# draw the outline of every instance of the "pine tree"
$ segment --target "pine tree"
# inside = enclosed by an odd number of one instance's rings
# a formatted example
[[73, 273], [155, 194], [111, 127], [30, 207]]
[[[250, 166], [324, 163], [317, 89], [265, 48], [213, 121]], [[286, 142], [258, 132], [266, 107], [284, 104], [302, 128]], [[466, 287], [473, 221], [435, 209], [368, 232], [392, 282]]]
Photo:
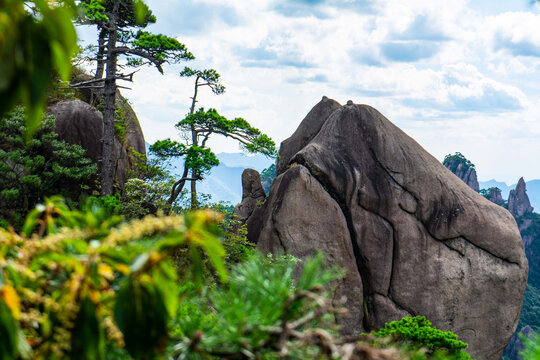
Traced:
[[[79, 3], [85, 16], [81, 19], [81, 23], [96, 25], [99, 31], [98, 50], [96, 55], [97, 65], [95, 78], [71, 85], [75, 88], [94, 88], [103, 89], [104, 119], [104, 125], [103, 146], [101, 166], [101, 195], [109, 195], [113, 194], [114, 164], [114, 132], [115, 100], [118, 87], [116, 80], [122, 80], [133, 81], [133, 72], [129, 74], [122, 74], [117, 71], [119, 57], [126, 57], [126, 66], [135, 67], [146, 65], [155, 66], [159, 72], [163, 74], [163, 65], [167, 63], [177, 63], [195, 58], [184, 45], [173, 38], [160, 34], [154, 34], [141, 30], [149, 24], [155, 22], [155, 18], [146, 4], [140, 0], [84, 0]], [[101, 78], [104, 64], [105, 78]]]

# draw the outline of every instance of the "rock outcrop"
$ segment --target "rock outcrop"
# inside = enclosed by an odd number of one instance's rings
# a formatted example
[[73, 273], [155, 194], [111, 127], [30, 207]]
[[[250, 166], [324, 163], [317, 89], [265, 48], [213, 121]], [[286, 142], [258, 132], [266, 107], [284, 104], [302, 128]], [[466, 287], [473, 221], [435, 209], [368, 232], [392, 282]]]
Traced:
[[488, 196], [487, 194], [487, 199], [492, 202], [500, 206], [504, 206], [504, 202], [505, 203], [501, 193], [500, 189], [493, 187], [488, 189], [489, 191]]
[[453, 156], [451, 156], [442, 163], [465, 183], [475, 191], [478, 192], [479, 190], [479, 183], [477, 178], [477, 174], [474, 166], [468, 160], [464, 158], [462, 154], [457, 153]]
[[68, 143], [80, 145], [85, 150], [87, 155], [93, 162], [98, 163], [101, 157], [102, 149], [100, 141], [103, 135], [103, 118], [101, 113], [95, 108], [80, 100], [64, 100], [57, 103], [48, 109], [47, 113], [55, 116], [55, 132], [60, 136], [58, 137]]
[[253, 212], [265, 199], [266, 195], [262, 185], [259, 172], [253, 169], [247, 169], [242, 172], [242, 188], [243, 190], [241, 203], [235, 206], [233, 213], [241, 226], [246, 223], [247, 220]]
[[328, 117], [331, 114], [341, 106], [337, 101], [327, 98], [325, 95], [320, 102], [309, 112], [292, 136], [285, 140], [281, 143], [276, 168], [276, 175], [279, 175], [285, 171], [290, 159], [294, 155], [311, 141], [313, 137], [317, 134]]
[[[103, 116], [96, 108], [81, 100], [63, 100], [49, 107], [46, 114], [56, 116], [55, 127], [55, 131], [59, 134], [59, 138], [71, 144], [77, 144], [81, 146], [86, 150], [88, 157], [99, 165], [102, 152], [103, 122]], [[122, 189], [127, 180], [129, 171], [133, 168], [136, 160], [131, 154], [130, 149], [131, 147], [140, 153], [145, 154], [144, 138], [138, 121], [135, 114], [126, 102], [118, 104], [119, 108], [124, 107], [122, 111], [125, 116], [124, 136], [115, 138], [114, 150], [115, 154], [115, 172], [114, 181]]]
[[515, 189], [510, 191], [508, 202], [508, 209], [514, 217], [518, 217], [522, 216], [526, 213], [529, 213], [533, 211], [533, 207], [531, 205], [528, 197], [526, 193], [526, 185], [522, 176], [518, 182]]
[[527, 264], [520, 235], [515, 222], [508, 211], [492, 203], [467, 186], [413, 140], [373, 108], [348, 102], [346, 106], [340, 106], [335, 101], [324, 98], [307, 116], [292, 137], [281, 144], [278, 174], [262, 207], [256, 209], [248, 220], [248, 238], [264, 251], [285, 251], [302, 258], [320, 251], [325, 252], [330, 260], [347, 271], [347, 275], [337, 286], [336, 297], [346, 296], [349, 314], [338, 320], [344, 333], [357, 333], [382, 327], [386, 322], [410, 315], [424, 315], [438, 327], [456, 332], [469, 346], [468, 350], [473, 357], [491, 360], [499, 358], [517, 326], [527, 279]]

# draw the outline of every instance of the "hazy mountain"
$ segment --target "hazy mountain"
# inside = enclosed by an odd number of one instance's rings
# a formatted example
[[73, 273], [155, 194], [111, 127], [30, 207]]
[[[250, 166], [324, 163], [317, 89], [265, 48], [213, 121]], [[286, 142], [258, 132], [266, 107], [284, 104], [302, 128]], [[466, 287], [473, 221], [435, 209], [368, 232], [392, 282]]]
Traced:
[[234, 205], [241, 201], [242, 193], [241, 175], [245, 168], [251, 168], [260, 172], [274, 163], [274, 160], [262, 155], [257, 155], [249, 156], [242, 153], [220, 153], [216, 155], [220, 161], [220, 165], [214, 167], [202, 182], [198, 184], [198, 188], [201, 193], [210, 194], [212, 202], [227, 201]]
[[[252, 168], [260, 172], [268, 167], [275, 162], [274, 160], [262, 155], [248, 155], [241, 153], [218, 153], [217, 156], [220, 161], [220, 165], [212, 169], [211, 173], [201, 182], [198, 183], [198, 190], [202, 193], [211, 195], [212, 202], [226, 201], [234, 205], [240, 202], [242, 194], [241, 175], [245, 168]], [[540, 179], [526, 181], [527, 194], [536, 212], [540, 212]], [[509, 192], [516, 187], [516, 184], [508, 185], [506, 183], [492, 179], [487, 181], [479, 181], [480, 189], [486, 189], [492, 187], [497, 187], [501, 190], [502, 196], [505, 200], [508, 199]], [[182, 171], [183, 161], [180, 159], [174, 164], [177, 168], [172, 172], [178, 174]]]
[[[241, 175], [245, 168], [251, 168], [260, 172], [275, 162], [274, 160], [262, 155], [248, 155], [241, 153], [218, 153], [217, 156], [221, 164], [212, 169], [202, 182], [198, 182], [197, 187], [198, 192], [211, 195], [211, 202], [218, 202], [222, 201], [229, 202], [234, 206], [241, 201], [242, 193]], [[171, 168], [172, 173], [179, 175], [183, 169], [183, 160], [179, 159], [172, 165], [176, 168]], [[190, 185], [186, 184], [188, 190]]]
[[[535, 212], [540, 212], [540, 179], [536, 179], [534, 180], [526, 181], [526, 186], [527, 194], [529, 198], [531, 204], [534, 208]], [[497, 187], [501, 190], [501, 194], [503, 198], [507, 201], [510, 190], [515, 189], [517, 184], [508, 185], [504, 182], [500, 182], [493, 179], [486, 181], [479, 181], [480, 189], [486, 189], [492, 187]]]

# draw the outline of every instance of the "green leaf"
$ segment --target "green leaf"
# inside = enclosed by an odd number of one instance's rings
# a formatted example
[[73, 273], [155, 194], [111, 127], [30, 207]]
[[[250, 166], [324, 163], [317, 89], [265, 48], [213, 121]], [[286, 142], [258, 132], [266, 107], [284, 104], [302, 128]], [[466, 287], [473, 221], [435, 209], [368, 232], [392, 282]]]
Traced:
[[149, 358], [154, 357], [163, 351], [164, 346], [167, 336], [167, 325], [169, 317], [162, 293], [156, 286], [149, 282], [142, 282], [132, 276], [130, 276], [124, 280], [120, 289], [117, 294], [114, 310], [114, 318], [118, 327], [124, 336], [125, 346], [130, 355], [136, 359]]
[[173, 264], [170, 259], [166, 261], [161, 261], [153, 271], [153, 278], [155, 282], [155, 285], [163, 295], [163, 299], [170, 317], [175, 316], [178, 306], [180, 289], [177, 275]]
[[227, 281], [227, 272], [225, 266], [224, 258], [226, 254], [224, 249], [222, 245], [218, 239], [214, 236], [210, 235], [205, 237], [201, 245], [216, 270], [222, 281]]
[[8, 306], [4, 301], [0, 300], [0, 337], [1, 341], [0, 352], [0, 359], [7, 360], [16, 359], [17, 350], [18, 342], [18, 326], [16, 321]]
[[104, 333], [97, 315], [97, 310], [95, 305], [89, 297], [85, 295], [79, 303], [79, 309], [71, 337], [72, 342], [71, 347], [71, 359], [92, 360], [99, 360], [104, 359], [105, 342]]
[[30, 359], [32, 355], [32, 349], [26, 340], [23, 332], [20, 328], [18, 331], [18, 335], [17, 350], [19, 357], [25, 360]]

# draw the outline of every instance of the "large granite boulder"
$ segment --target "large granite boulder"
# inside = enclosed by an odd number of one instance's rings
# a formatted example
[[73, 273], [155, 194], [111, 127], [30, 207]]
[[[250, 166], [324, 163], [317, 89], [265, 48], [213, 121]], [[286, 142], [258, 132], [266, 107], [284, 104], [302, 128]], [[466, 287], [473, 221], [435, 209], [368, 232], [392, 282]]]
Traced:
[[[347, 275], [338, 286], [336, 297], [346, 296], [349, 315], [339, 320], [343, 333], [357, 333], [382, 327], [386, 322], [406, 316], [424, 315], [439, 328], [453, 331], [469, 345], [469, 354], [480, 359], [499, 359], [515, 329], [520, 315], [528, 268], [518, 228], [510, 213], [479, 195], [376, 110], [366, 105], [356, 105], [349, 101], [347, 105], [320, 112], [320, 116], [306, 117], [300, 126], [305, 130], [297, 132], [282, 144], [303, 144], [294, 155], [280, 156], [280, 169], [263, 206], [256, 209], [248, 220], [248, 238], [264, 251], [285, 251], [301, 258], [323, 250], [331, 261], [347, 270]], [[324, 98], [314, 109], [324, 107], [333, 101]]]
[[55, 132], [60, 136], [58, 137], [68, 143], [80, 145], [85, 150], [88, 157], [96, 163], [98, 163], [101, 157], [102, 149], [100, 141], [103, 135], [103, 116], [96, 108], [80, 100], [63, 100], [53, 105], [48, 109], [47, 114], [55, 116]]
[[[56, 116], [55, 131], [59, 134], [59, 138], [71, 144], [77, 144], [84, 148], [89, 158], [99, 165], [101, 161], [103, 129], [103, 116], [96, 108], [81, 100], [64, 100], [50, 106], [47, 110], [47, 114]], [[121, 190], [128, 178], [129, 173], [133, 168], [137, 159], [132, 155], [130, 147], [145, 155], [144, 137], [136, 116], [127, 102], [119, 102], [118, 106], [121, 113], [125, 114], [125, 124], [123, 136], [115, 138], [114, 148], [115, 158], [115, 183]]]
[[530, 213], [534, 210], [526, 193], [526, 185], [522, 176], [518, 182], [515, 189], [510, 191], [508, 202], [508, 209], [514, 217], [518, 217], [522, 216], [526, 213]]

